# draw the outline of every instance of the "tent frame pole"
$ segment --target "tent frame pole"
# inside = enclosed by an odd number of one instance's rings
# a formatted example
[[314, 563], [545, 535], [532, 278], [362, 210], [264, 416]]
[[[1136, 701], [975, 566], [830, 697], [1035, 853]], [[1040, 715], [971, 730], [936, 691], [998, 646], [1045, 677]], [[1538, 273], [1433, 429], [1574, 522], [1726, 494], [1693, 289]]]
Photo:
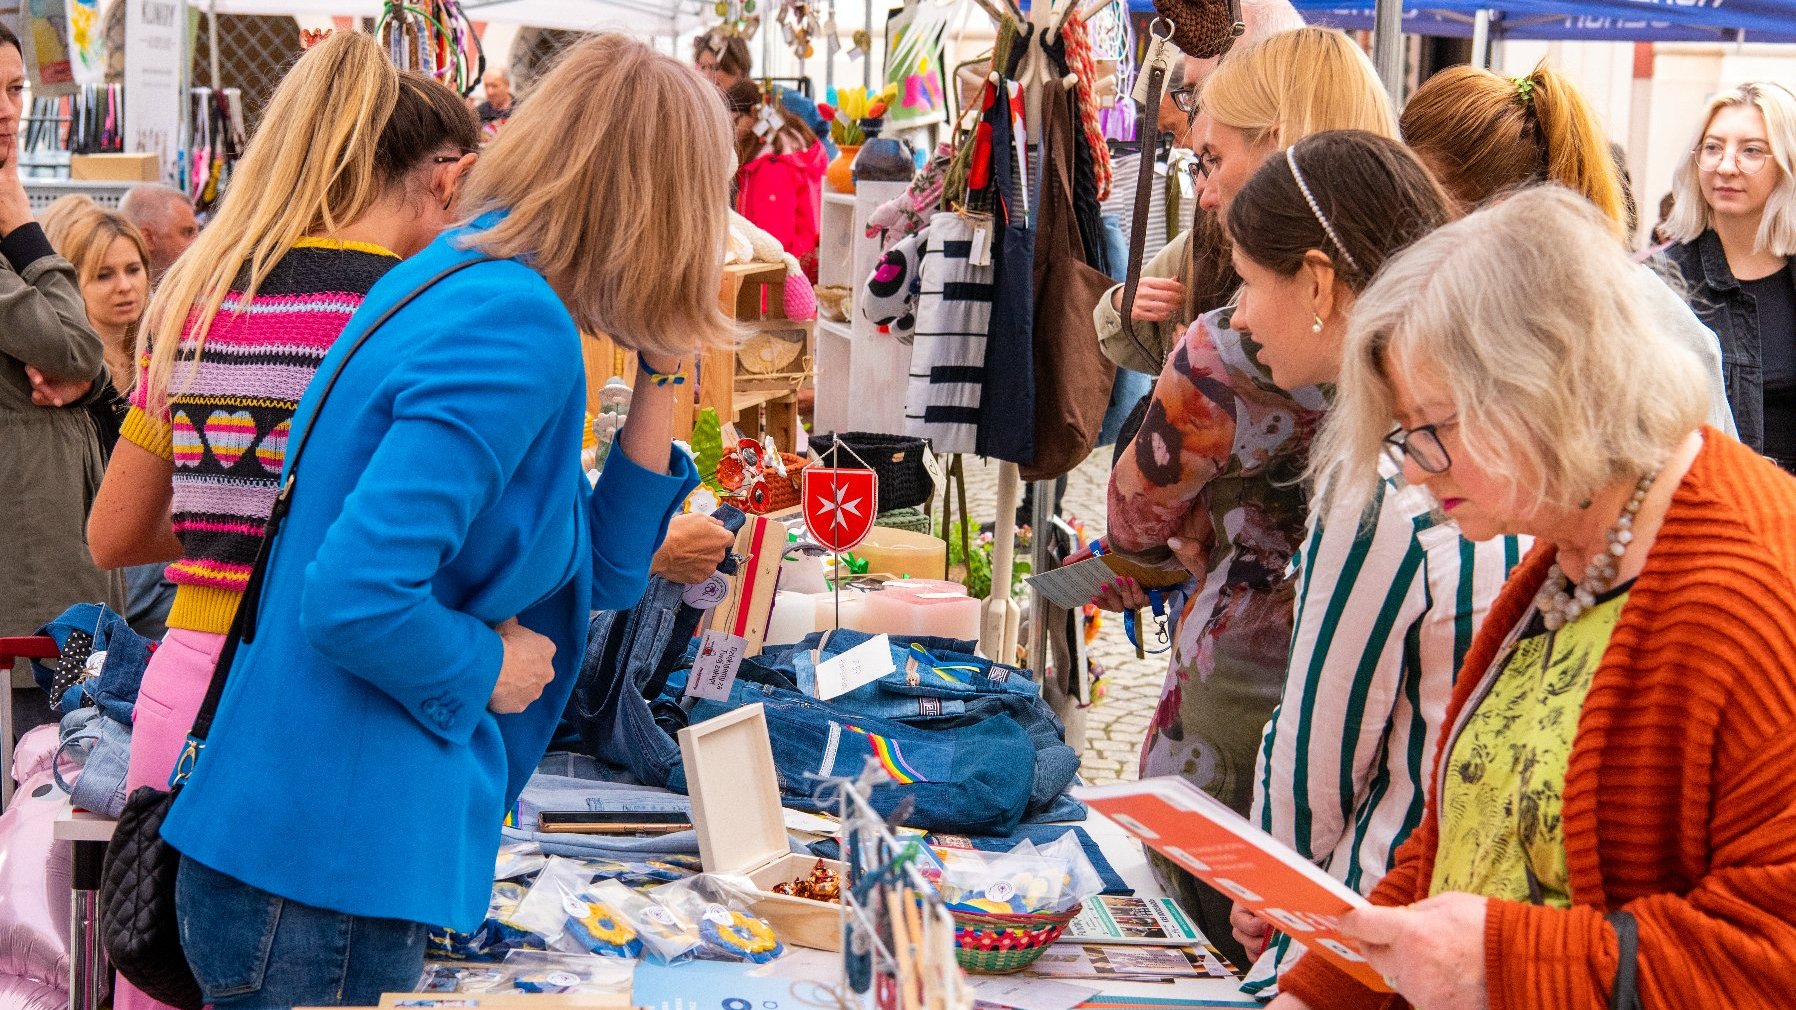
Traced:
[[1402, 33], [1402, 0], [1376, 0], [1373, 39], [1373, 64], [1395, 107], [1401, 109], [1404, 89], [1404, 37]]

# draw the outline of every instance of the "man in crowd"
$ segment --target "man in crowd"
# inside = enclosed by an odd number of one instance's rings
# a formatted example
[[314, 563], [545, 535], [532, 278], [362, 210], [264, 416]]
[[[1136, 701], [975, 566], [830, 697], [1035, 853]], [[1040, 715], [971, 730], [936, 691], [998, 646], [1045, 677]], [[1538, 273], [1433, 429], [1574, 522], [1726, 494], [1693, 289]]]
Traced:
[[501, 64], [488, 69], [483, 79], [483, 90], [485, 98], [476, 108], [483, 134], [488, 137], [494, 136], [509, 118], [513, 110], [513, 98], [509, 71]]
[[169, 267], [196, 239], [199, 227], [191, 200], [181, 190], [159, 183], [145, 183], [130, 188], [121, 199], [118, 210], [132, 221], [143, 235], [149, 254], [149, 268], [151, 284], [157, 283]]

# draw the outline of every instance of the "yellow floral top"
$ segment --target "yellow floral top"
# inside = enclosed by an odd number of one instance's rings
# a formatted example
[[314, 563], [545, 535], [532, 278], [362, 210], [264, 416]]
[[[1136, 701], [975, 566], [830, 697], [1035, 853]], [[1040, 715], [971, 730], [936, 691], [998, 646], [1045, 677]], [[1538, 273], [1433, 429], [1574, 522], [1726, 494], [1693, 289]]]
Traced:
[[[1563, 787], [1582, 706], [1631, 586], [1624, 585], [1599, 598], [1596, 605], [1556, 632], [1547, 632], [1535, 615], [1490, 688], [1450, 745], [1441, 803], [1440, 840], [1430, 894], [1457, 891], [1566, 908], [1570, 902], [1562, 817]], [[1530, 869], [1539, 890], [1530, 887]]]

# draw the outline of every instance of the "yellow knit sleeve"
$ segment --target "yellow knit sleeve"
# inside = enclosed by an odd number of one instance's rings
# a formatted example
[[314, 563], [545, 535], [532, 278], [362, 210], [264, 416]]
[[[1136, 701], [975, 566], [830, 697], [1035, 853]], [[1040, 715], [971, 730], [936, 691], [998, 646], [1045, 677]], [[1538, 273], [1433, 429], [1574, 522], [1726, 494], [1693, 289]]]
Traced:
[[171, 463], [173, 459], [172, 428], [168, 422], [152, 416], [141, 408], [134, 406], [129, 409], [121, 427], [119, 436]]

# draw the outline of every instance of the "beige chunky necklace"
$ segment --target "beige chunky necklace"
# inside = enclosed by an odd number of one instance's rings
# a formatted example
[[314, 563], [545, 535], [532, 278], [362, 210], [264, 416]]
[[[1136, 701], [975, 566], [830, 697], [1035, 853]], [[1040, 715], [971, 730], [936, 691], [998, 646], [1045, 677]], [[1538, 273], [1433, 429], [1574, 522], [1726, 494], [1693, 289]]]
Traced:
[[1655, 470], [1639, 478], [1635, 491], [1607, 533], [1605, 550], [1599, 552], [1590, 560], [1583, 577], [1574, 589], [1558, 562], [1553, 564], [1534, 602], [1548, 631], [1557, 631], [1595, 605], [1598, 596], [1612, 588], [1622, 559], [1633, 539], [1633, 523], [1659, 471]]

